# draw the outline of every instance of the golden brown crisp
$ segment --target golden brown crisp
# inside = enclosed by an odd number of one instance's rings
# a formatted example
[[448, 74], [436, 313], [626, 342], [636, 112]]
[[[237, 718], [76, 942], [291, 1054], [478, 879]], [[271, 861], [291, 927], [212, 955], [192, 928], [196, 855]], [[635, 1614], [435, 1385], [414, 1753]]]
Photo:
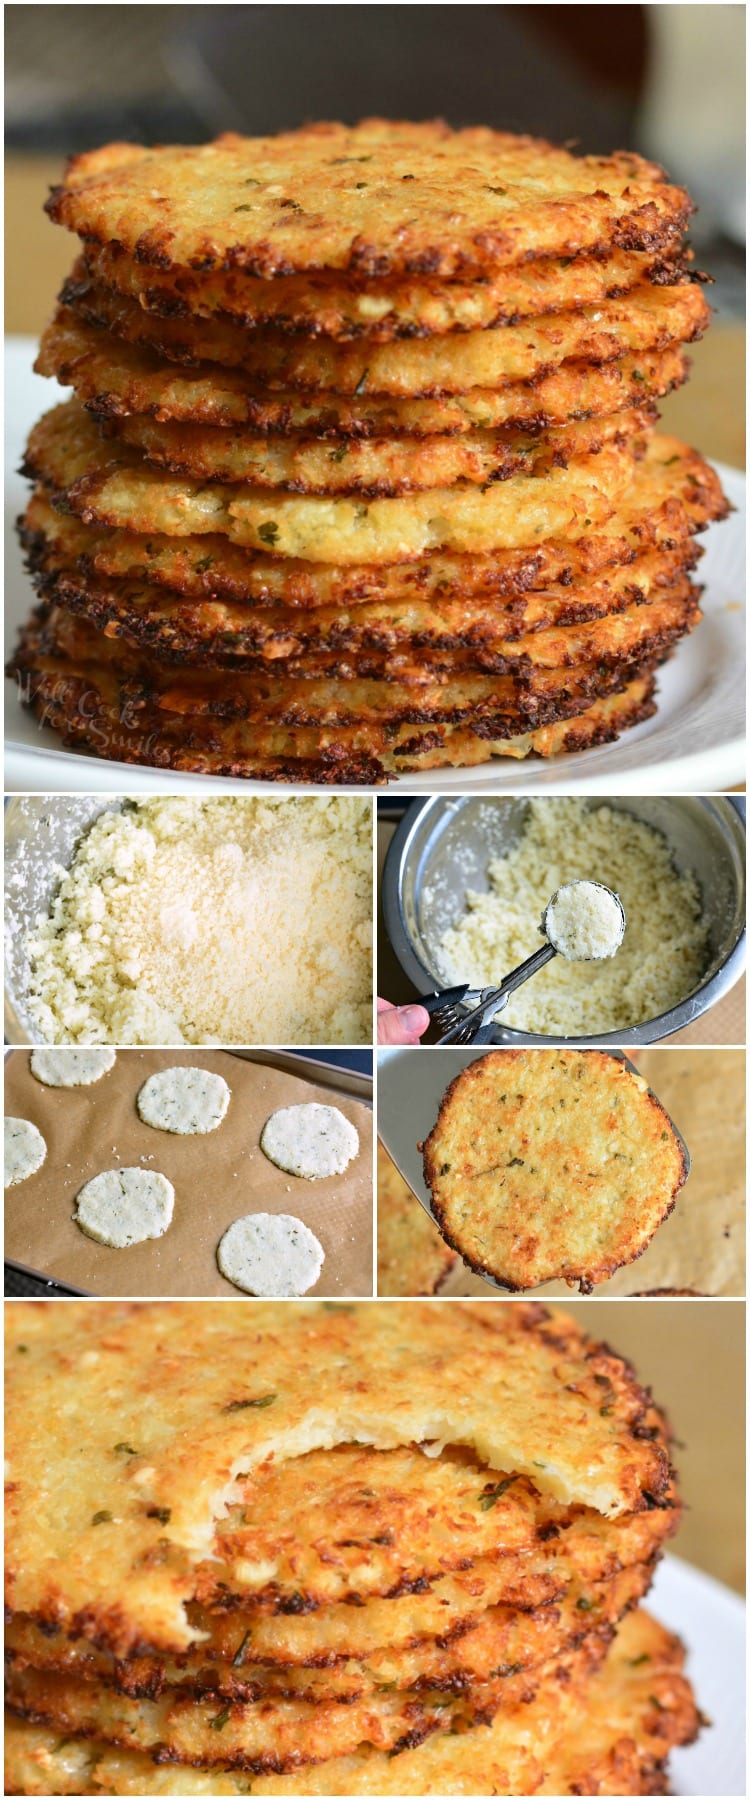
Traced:
[[[605, 1661], [595, 1640], [554, 1666], [535, 1699], [504, 1705], [489, 1728], [483, 1725], [454, 1736], [440, 1734], [394, 1756], [371, 1748], [295, 1774], [254, 1777], [253, 1792], [264, 1795], [321, 1794], [428, 1795], [470, 1786], [473, 1794], [637, 1794], [663, 1791], [662, 1773], [668, 1750], [695, 1737], [700, 1723], [691, 1687], [682, 1673], [685, 1652], [677, 1639], [640, 1609], [624, 1620]], [[174, 1794], [241, 1794], [248, 1786], [243, 1775], [156, 1765], [142, 1753], [111, 1749], [102, 1740], [60, 1739], [59, 1732], [10, 1716], [6, 1727], [6, 1775], [9, 1792], [48, 1795], [102, 1791], [113, 1795]], [[554, 1678], [558, 1667], [565, 1678]]]
[[[371, 602], [342, 614], [339, 609], [252, 608], [219, 600], [185, 601], [181, 596], [145, 582], [101, 579], [70, 564], [26, 531], [29, 566], [37, 592], [46, 601], [87, 619], [91, 624], [172, 664], [239, 667], [262, 660], [282, 673], [314, 674], [337, 668], [344, 679], [351, 674], [396, 676], [417, 660], [423, 665], [527, 672], [535, 666], [567, 666], [595, 655], [605, 661], [631, 654], [643, 639], [695, 617], [696, 592], [685, 580], [699, 553], [690, 539], [673, 551], [657, 552], [573, 589], [559, 585], [543, 595], [522, 595], [512, 602], [479, 596], [460, 601]], [[602, 622], [594, 633], [590, 621]]]
[[692, 208], [686, 192], [667, 183], [660, 169], [633, 154], [581, 158], [538, 140], [477, 128], [455, 132], [441, 122], [413, 124], [371, 119], [353, 127], [321, 123], [269, 138], [251, 139], [228, 133], [207, 145], [150, 150], [118, 142], [72, 159], [47, 204], [52, 217], [91, 243], [117, 243], [142, 263], [164, 269], [237, 270], [266, 279], [305, 270], [344, 269], [368, 279], [403, 273], [446, 276], [474, 274], [551, 255], [570, 256], [585, 250], [669, 251], [677, 245]]
[[[195, 668], [174, 669], [95, 631], [86, 621], [55, 607], [41, 606], [26, 627], [12, 667], [29, 670], [37, 662], [66, 660], [82, 674], [111, 671], [130, 695], [132, 710], [155, 705], [161, 711], [183, 716], [186, 722], [245, 719], [257, 730], [284, 726], [347, 727], [359, 732], [363, 748], [369, 726], [384, 730], [387, 743], [396, 724], [464, 726], [469, 717], [477, 734], [502, 738], [574, 715], [595, 698], [619, 691], [641, 666], [626, 656], [607, 667], [591, 662], [573, 670], [536, 668], [530, 673], [491, 675], [460, 671], [447, 683], [442, 672], [417, 664], [388, 681], [356, 676], [341, 681], [329, 672], [302, 678], [266, 668], [236, 671], [229, 686], [221, 671]], [[671, 635], [657, 627], [657, 640], [663, 655]], [[671, 637], [679, 636], [687, 624], [675, 622]]]
[[78, 277], [65, 286], [70, 303], [60, 307], [42, 337], [35, 370], [71, 386], [92, 415], [106, 422], [135, 415], [223, 427], [238, 425], [285, 436], [303, 433], [334, 441], [331, 449], [340, 449], [340, 440], [461, 435], [515, 425], [538, 434], [554, 424], [607, 414], [660, 397], [686, 379], [686, 357], [678, 343], [661, 350], [644, 350], [600, 364], [571, 360], [530, 382], [510, 383], [501, 389], [474, 388], [465, 394], [423, 399], [271, 392], [240, 369], [200, 362], [182, 367], [147, 348], [114, 336], [99, 322], [86, 277]]
[[424, 1145], [425, 1180], [431, 1194], [434, 1215], [447, 1240], [473, 1269], [490, 1275], [511, 1290], [525, 1290], [552, 1279], [563, 1279], [585, 1291], [640, 1255], [672, 1207], [689, 1171], [686, 1152], [667, 1114], [641, 1077], [604, 1051], [540, 1050], [498, 1050], [469, 1063], [444, 1094], [436, 1124]]
[[[11, 1610], [95, 1639], [121, 1657], [144, 1644], [181, 1653], [196, 1640], [184, 1607], [195, 1595], [197, 1567], [213, 1556], [216, 1520], [241, 1499], [234, 1478], [256, 1479], [268, 1461], [269, 1507], [256, 1506], [245, 1528], [247, 1544], [224, 1537], [224, 1558], [233, 1549], [232, 1587], [256, 1591], [274, 1577], [246, 1555], [254, 1531], [288, 1557], [303, 1538], [300, 1507], [281, 1513], [274, 1495], [292, 1497], [288, 1484], [306, 1451], [330, 1450], [356, 1436], [374, 1449], [405, 1449], [430, 1439], [476, 1449], [482, 1465], [527, 1476], [546, 1497], [618, 1519], [669, 1497], [669, 1459], [657, 1435], [643, 1430], [650, 1404], [627, 1365], [587, 1339], [574, 1320], [521, 1304], [492, 1320], [482, 1306], [435, 1302], [394, 1303], [378, 1306], [281, 1305], [94, 1303], [75, 1308], [17, 1304], [6, 1317], [9, 1384], [5, 1415], [10, 1488], [6, 1524], [6, 1599]], [[477, 1538], [500, 1540], [493, 1515], [515, 1520], [519, 1543], [533, 1541], [533, 1514], [504, 1489], [489, 1509], [478, 1504], [484, 1489], [473, 1473], [473, 1507], [464, 1477], [465, 1529], [445, 1537], [454, 1567], [477, 1553]], [[379, 1546], [373, 1574], [397, 1569], [399, 1555], [424, 1563], [408, 1534]], [[421, 1482], [411, 1481], [412, 1508], [428, 1546], [427, 1477], [420, 1465]], [[74, 1496], [74, 1504], [41, 1511], [33, 1501], [45, 1483]], [[311, 1542], [306, 1555], [328, 1586], [337, 1579], [336, 1563], [322, 1561]], [[317, 1515], [335, 1533], [336, 1519], [322, 1496]], [[317, 1407], [310, 1409], [308, 1371], [316, 1367]], [[602, 1378], [611, 1390], [609, 1409], [601, 1411]]]
[[240, 1664], [212, 1658], [208, 1645], [176, 1659], [145, 1655], [120, 1664], [83, 1644], [83, 1661], [64, 1656], [56, 1664], [53, 1645], [46, 1645], [40, 1633], [31, 1660], [10, 1650], [12, 1671], [23, 1677], [27, 1669], [56, 1678], [63, 1674], [77, 1681], [83, 1678], [135, 1700], [157, 1701], [164, 1696], [237, 1702], [251, 1709], [261, 1702], [275, 1705], [299, 1701], [305, 1706], [370, 1704], [377, 1708], [379, 1696], [394, 1689], [403, 1693], [406, 1707], [427, 1692], [460, 1692], [471, 1686], [492, 1682], [511, 1668], [535, 1673], [539, 1665], [576, 1647], [588, 1634], [609, 1630], [649, 1590], [654, 1566], [635, 1564], [600, 1584], [580, 1583], [576, 1578], [554, 1606], [531, 1608], [490, 1606], [474, 1621], [464, 1621], [461, 1630], [397, 1650], [382, 1645], [369, 1656], [343, 1667], [309, 1669]]
[[485, 490], [467, 482], [392, 499], [274, 493], [241, 484], [203, 483], [152, 469], [128, 446], [103, 442], [89, 416], [72, 400], [46, 414], [32, 430], [26, 450], [25, 471], [65, 492], [65, 505], [86, 523], [177, 537], [220, 533], [241, 546], [288, 558], [342, 565], [403, 562], [442, 549], [478, 555], [496, 549], [528, 548], [537, 538], [560, 537], [575, 529], [581, 517], [592, 527], [606, 522], [625, 495], [644, 440], [633, 433], [638, 424], [638, 414], [625, 414], [609, 445], [564, 467], [549, 467], [535, 475], [516, 475]]
[[330, 340], [304, 340], [268, 328], [253, 332], [220, 314], [210, 319], [157, 317], [144, 311], [137, 303], [87, 280], [64, 287], [61, 299], [90, 321], [126, 341], [188, 368], [210, 363], [241, 370], [275, 394], [295, 392], [320, 396], [418, 398], [463, 395], [473, 389], [498, 389], [546, 376], [570, 360], [601, 364], [636, 353], [661, 350], [700, 337], [710, 321], [710, 309], [700, 289], [688, 282], [666, 289], [644, 284], [622, 298], [602, 301], [598, 306], [545, 315], [513, 325], [434, 339], [399, 340], [391, 344], [340, 344]]
[[655, 252], [614, 251], [593, 256], [548, 258], [499, 270], [478, 281], [446, 281], [428, 277], [363, 279], [353, 274], [311, 272], [268, 280], [233, 269], [197, 271], [140, 263], [115, 243], [87, 249], [86, 264], [94, 281], [137, 301], [146, 310], [165, 317], [230, 315], [246, 326], [272, 325], [289, 333], [345, 339], [363, 337], [372, 342], [489, 328], [521, 318], [598, 302], [625, 293], [642, 282], [671, 286], [689, 270], [689, 261]]
[[408, 722], [396, 727], [268, 725], [214, 715], [184, 719], [180, 712], [167, 712], [148, 693], [104, 668], [72, 665], [68, 659], [42, 651], [36, 621], [25, 629], [10, 668], [17, 676], [24, 704], [29, 706], [40, 724], [56, 732], [67, 748], [94, 752], [105, 759], [256, 780], [378, 786], [397, 773], [446, 766], [475, 766], [493, 758], [562, 755], [614, 741], [623, 731], [653, 716], [655, 684], [651, 669], [636, 670], [631, 680], [614, 685], [612, 693], [587, 705], [580, 699], [561, 707], [558, 722], [509, 732], [506, 720], [476, 718], [465, 724]]
[[365, 500], [394, 497], [436, 489], [447, 490], [465, 482], [484, 489], [511, 476], [547, 476], [552, 468], [565, 468], [578, 459], [597, 454], [605, 445], [622, 443], [642, 432], [656, 418], [656, 410], [641, 403], [607, 416], [549, 428], [542, 436], [510, 428], [500, 431], [480, 431], [456, 437], [382, 439], [375, 441], [278, 438], [190, 423], [163, 422], [136, 416], [113, 420], [103, 426], [104, 437], [115, 436], [138, 451], [150, 465], [196, 480], [247, 484], [273, 494], [352, 495]]
[[[536, 1499], [532, 1538], [522, 1549], [505, 1551], [500, 1530], [491, 1537], [489, 1554], [472, 1558], [465, 1554], [460, 1568], [401, 1584], [385, 1596], [353, 1594], [317, 1605], [316, 1593], [304, 1588], [305, 1611], [284, 1610], [301, 1597], [293, 1573], [288, 1584], [264, 1595], [260, 1603], [232, 1592], [218, 1578], [224, 1571], [205, 1570], [215, 1581], [210, 1605], [191, 1602], [186, 1609], [190, 1622], [202, 1635], [200, 1649], [171, 1656], [174, 1672], [165, 1675], [164, 1661], [146, 1653], [123, 1659], [88, 1639], [72, 1637], [19, 1613], [7, 1622], [6, 1650], [11, 1663], [104, 1680], [140, 1698], [176, 1681], [199, 1656], [205, 1666], [224, 1666], [216, 1680], [262, 1681], [274, 1669], [277, 1686], [283, 1686], [285, 1669], [340, 1669], [343, 1664], [366, 1664], [398, 1653], [428, 1655], [435, 1644], [450, 1648], [479, 1622], [489, 1607], [534, 1612], [573, 1594], [590, 1593], [624, 1571], [648, 1568], [677, 1528], [681, 1512], [675, 1486], [670, 1484], [658, 1505], [614, 1522], [588, 1510]], [[394, 1464], [392, 1499], [400, 1498], [399, 1453], [382, 1452], [366, 1455], [367, 1477], [387, 1497], [389, 1465]], [[314, 1454], [291, 1472], [295, 1495], [305, 1491], [305, 1463], [310, 1483], [321, 1467], [322, 1457]], [[493, 1480], [465, 1488], [472, 1506], [492, 1499], [494, 1511], [499, 1484]], [[449, 1484], [431, 1484], [443, 1533], [452, 1495]], [[515, 1477], [504, 1491], [517, 1490], [516, 1511], [530, 1508], [526, 1485]], [[663, 1441], [663, 1421], [650, 1413], [641, 1430], [655, 1431]], [[326, 1494], [335, 1506], [329, 1474], [325, 1477]], [[343, 1460], [337, 1453], [333, 1474]]]
[[651, 438], [644, 458], [636, 465], [628, 494], [606, 524], [595, 531], [580, 519], [571, 539], [544, 540], [532, 548], [493, 552], [484, 556], [441, 554], [404, 564], [340, 567], [283, 560], [236, 546], [217, 534], [177, 539], [85, 524], [65, 509], [67, 469], [53, 443], [35, 451], [40, 476], [47, 484], [54, 506], [41, 488], [32, 498], [24, 518], [24, 538], [36, 558], [45, 559], [49, 552], [75, 563], [80, 573], [152, 582], [193, 600], [217, 598], [254, 605], [341, 610], [367, 601], [438, 609], [443, 601], [459, 606], [466, 600], [522, 607], [526, 596], [557, 587], [573, 599], [590, 580], [620, 564], [627, 568], [653, 547], [667, 551], [727, 512], [717, 475], [704, 460], [671, 437]]

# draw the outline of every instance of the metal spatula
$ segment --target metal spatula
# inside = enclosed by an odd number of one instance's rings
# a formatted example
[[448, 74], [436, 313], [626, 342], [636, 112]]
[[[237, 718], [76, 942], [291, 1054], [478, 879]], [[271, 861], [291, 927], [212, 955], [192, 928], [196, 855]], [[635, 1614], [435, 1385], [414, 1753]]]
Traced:
[[[449, 1085], [470, 1063], [486, 1054], [486, 1050], [415, 1046], [407, 1048], [380, 1048], [378, 1052], [378, 1133], [389, 1155], [428, 1215], [433, 1218], [430, 1195], [424, 1181], [422, 1153], [418, 1147], [429, 1135], [435, 1124], [442, 1100]], [[622, 1062], [634, 1073], [639, 1073], [623, 1050], [608, 1049], [607, 1054]], [[677, 1127], [673, 1126], [680, 1140], [689, 1167], [689, 1152]], [[506, 1291], [491, 1275], [482, 1277], [491, 1286]]]

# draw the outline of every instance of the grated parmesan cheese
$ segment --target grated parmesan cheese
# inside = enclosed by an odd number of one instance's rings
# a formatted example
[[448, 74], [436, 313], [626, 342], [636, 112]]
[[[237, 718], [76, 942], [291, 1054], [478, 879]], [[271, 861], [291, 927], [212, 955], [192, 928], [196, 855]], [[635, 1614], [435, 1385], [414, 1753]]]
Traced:
[[623, 915], [617, 899], [606, 887], [595, 881], [582, 880], [561, 886], [546, 911], [545, 920], [548, 939], [562, 956], [571, 961], [583, 961], [607, 959], [615, 955], [621, 944], [623, 933]]
[[522, 837], [510, 852], [489, 862], [487, 893], [466, 892], [467, 913], [443, 934], [438, 950], [439, 973], [447, 986], [467, 981], [477, 987], [493, 985], [540, 946], [539, 919], [552, 893], [569, 881], [585, 880], [595, 868], [599, 879], [621, 897], [628, 929], [615, 959], [584, 965], [556, 957], [514, 994], [501, 1015], [503, 1026], [545, 1035], [586, 1036], [640, 1024], [675, 1005], [695, 988], [708, 962], [708, 940], [699, 887], [692, 874], [678, 874], [664, 836], [629, 813], [568, 798], [530, 800]]
[[70, 868], [64, 871], [47, 917], [39, 917], [25, 944], [31, 968], [29, 1009], [44, 1042], [89, 1044], [342, 1043], [371, 1040], [372, 939], [372, 816], [370, 802], [358, 798], [280, 798], [146, 799], [100, 815], [81, 839]]

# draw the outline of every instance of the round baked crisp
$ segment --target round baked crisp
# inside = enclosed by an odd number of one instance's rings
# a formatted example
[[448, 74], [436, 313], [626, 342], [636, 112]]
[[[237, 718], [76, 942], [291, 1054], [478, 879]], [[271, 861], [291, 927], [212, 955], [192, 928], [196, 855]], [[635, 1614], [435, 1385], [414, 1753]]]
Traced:
[[598, 1050], [498, 1050], [470, 1063], [450, 1085], [441, 1103], [437, 1121], [424, 1146], [424, 1178], [431, 1195], [433, 1214], [447, 1242], [459, 1252], [468, 1266], [512, 1291], [526, 1290], [551, 1280], [564, 1280], [586, 1292], [638, 1257], [671, 1210], [688, 1173], [687, 1153], [669, 1117], [644, 1080], [616, 1057]]
[[229, 270], [263, 278], [324, 269], [348, 270], [366, 280], [412, 272], [441, 277], [474, 275], [550, 255], [674, 249], [693, 207], [685, 191], [669, 184], [660, 168], [631, 153], [585, 158], [540, 140], [477, 127], [456, 131], [440, 120], [414, 123], [371, 118], [354, 125], [320, 122], [274, 136], [249, 138], [229, 132], [202, 146], [166, 146], [155, 149], [117, 142], [71, 159], [46, 205], [51, 217], [91, 243], [117, 245], [146, 266], [204, 271]]

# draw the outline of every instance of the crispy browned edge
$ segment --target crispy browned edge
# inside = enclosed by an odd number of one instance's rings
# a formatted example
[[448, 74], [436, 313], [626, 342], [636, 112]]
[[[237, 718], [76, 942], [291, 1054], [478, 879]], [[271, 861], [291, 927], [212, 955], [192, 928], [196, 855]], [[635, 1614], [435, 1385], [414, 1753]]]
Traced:
[[[586, 247], [589, 255], [605, 254], [612, 248], [657, 252], [678, 250], [694, 205], [686, 191], [669, 183], [663, 170], [632, 153], [617, 152], [606, 161], [622, 166], [624, 173], [637, 180], [641, 169], [670, 195], [671, 210], [663, 216], [653, 200], [645, 200], [616, 220], [609, 235]], [[498, 263], [515, 246], [501, 230], [476, 234], [474, 255], [448, 253], [444, 245], [427, 243], [414, 253], [395, 252], [361, 234], [352, 239], [347, 260], [341, 267], [367, 280], [400, 273], [432, 275], [474, 273]], [[196, 271], [240, 271], [262, 277], [293, 275], [310, 266], [284, 255], [267, 239], [251, 245], [240, 241], [217, 254], [205, 240], [187, 266]], [[169, 251], [171, 235], [168, 225], [141, 233], [132, 251], [138, 264], [166, 269], [176, 266]], [[74, 155], [66, 164], [62, 182], [52, 187], [44, 207], [50, 218], [63, 225], [69, 225], [68, 180], [84, 157]], [[312, 138], [335, 137], [341, 126], [328, 120], [301, 128], [295, 136]], [[577, 255], [580, 246], [574, 236], [554, 247], [556, 256]], [[437, 136], [447, 138], [458, 135], [443, 119], [429, 121]], [[517, 144], [556, 149], [548, 141], [527, 136], [517, 136]], [[410, 122], [369, 118], [358, 121], [358, 125], [404, 125]], [[108, 241], [92, 230], [85, 235], [90, 242]], [[533, 260], [535, 252], [529, 251], [518, 260]]]
[[[472, 626], [434, 639], [426, 631], [393, 636], [386, 623], [369, 631], [360, 628], [348, 612], [346, 626], [331, 626], [323, 642], [306, 643], [316, 616], [308, 612], [274, 632], [266, 630], [259, 639], [254, 608], [247, 608], [247, 622], [232, 632], [190, 634], [190, 609], [173, 590], [152, 588], [158, 616], [123, 603], [122, 590], [128, 585], [121, 577], [100, 578], [53, 566], [39, 534], [30, 533], [19, 521], [19, 535], [26, 551], [25, 562], [40, 600], [85, 619], [98, 630], [110, 627], [108, 635], [173, 667], [232, 668], [272, 667], [279, 674], [307, 673], [307, 657], [342, 657], [340, 676], [347, 679], [355, 656], [357, 678], [383, 678], [382, 658], [425, 649], [434, 668], [456, 669], [456, 659], [465, 669], [532, 680], [538, 665], [530, 656], [509, 656], [494, 648]], [[681, 567], [670, 584], [646, 597], [634, 579], [609, 608], [564, 609], [550, 629], [578, 629], [606, 621], [636, 606], [645, 608], [669, 598], [669, 588], [684, 588], [684, 607], [681, 619], [635, 645], [624, 655], [620, 647], [596, 649], [596, 665], [602, 668], [658, 656], [698, 623], [700, 587], [686, 579], [701, 552], [691, 539]], [[499, 614], [498, 633], [510, 642], [523, 634], [523, 608], [529, 603], [521, 598], [510, 612]], [[297, 634], [303, 639], [296, 653], [279, 659], [268, 656], [266, 646]], [[569, 651], [559, 666], [575, 669], [580, 655]], [[340, 673], [334, 661], [327, 670], [332, 676]], [[542, 637], [543, 625], [527, 634]], [[175, 618], [166, 616], [171, 602]]]
[[[202, 321], [196, 316], [178, 319], [139, 310], [138, 303], [101, 286], [83, 273], [79, 262], [61, 287], [57, 300], [88, 324], [182, 370], [200, 370], [206, 362], [205, 336], [201, 355], [198, 327], [202, 324], [222, 325], [240, 339], [244, 328], [238, 322], [215, 315], [212, 321]], [[279, 413], [283, 421], [288, 405], [285, 395], [325, 404], [326, 397], [350, 407], [357, 397], [357, 388], [318, 389], [310, 384], [309, 378], [284, 370], [285, 387], [260, 398], [256, 390], [256, 406], [272, 406], [274, 422]], [[518, 383], [527, 393], [569, 364], [612, 363], [634, 352], [623, 345], [613, 353], [608, 339], [607, 351], [591, 354], [591, 346], [579, 346], [578, 353], [559, 361], [540, 361], [533, 373]], [[675, 337], [663, 322], [647, 349], [653, 354], [700, 340], [711, 322], [711, 309], [704, 299], [702, 312]], [[455, 395], [432, 379], [427, 386], [394, 392], [377, 390], [368, 397], [381, 402], [456, 399]], [[227, 367], [244, 374], [262, 388], [269, 376], [268, 366], [250, 368], [244, 360], [226, 365], [216, 357], [207, 359], [210, 367]], [[268, 328], [254, 348], [273, 352], [273, 348], [283, 351], [288, 339]], [[332, 339], [333, 347], [344, 359], [352, 344]], [[373, 435], [355, 431], [334, 425], [332, 435]], [[529, 425], [521, 420], [517, 424], [528, 431]], [[531, 424], [538, 429], [540, 414]], [[593, 416], [584, 409], [580, 417]], [[104, 417], [118, 417], [110, 410]], [[550, 425], [561, 421], [546, 419]]]
[[[562, 1357], [576, 1357], [586, 1366], [580, 1382], [589, 1384], [588, 1397], [584, 1385], [578, 1390], [595, 1405], [603, 1387], [612, 1395], [621, 1437], [639, 1446], [637, 1500], [633, 1498], [632, 1470], [629, 1486], [628, 1511], [632, 1514], [654, 1510], [674, 1512], [679, 1519], [680, 1507], [669, 1451], [671, 1432], [667, 1417], [654, 1401], [650, 1389], [643, 1387], [632, 1364], [607, 1344], [591, 1338], [583, 1326], [571, 1316], [551, 1310], [540, 1301], [519, 1302], [514, 1315], [524, 1331], [541, 1340], [545, 1348]], [[70, 1618], [65, 1629], [67, 1637], [81, 1637], [116, 1657], [150, 1655], [155, 1647], [146, 1639], [136, 1637], [120, 1609], [111, 1605], [103, 1610], [88, 1606]], [[487, 1354], [492, 1357], [492, 1336], [503, 1328], [502, 1311], [485, 1300], [457, 1303], [487, 1335]], [[317, 1601], [299, 1593], [274, 1609], [292, 1615], [317, 1611]], [[55, 1635], [61, 1628], [56, 1606], [52, 1603], [32, 1616], [41, 1629]], [[424, 1578], [409, 1578], [396, 1582], [385, 1597], [392, 1598], [424, 1590]], [[238, 1602], [234, 1595], [216, 1593], [211, 1610], [238, 1610]], [[558, 1531], [543, 1523], [538, 1526], [537, 1543], [542, 1544]], [[455, 1564], [456, 1569], [472, 1566], [471, 1552]], [[239, 1602], [240, 1610], [247, 1604], [244, 1595]]]
[[[228, 754], [219, 736], [212, 739], [181, 724], [166, 731], [162, 722], [146, 719], [144, 732], [134, 741], [135, 722], [128, 713], [130, 696], [122, 689], [116, 707], [106, 700], [92, 680], [64, 672], [39, 671], [17, 655], [7, 669], [17, 679], [21, 700], [41, 723], [58, 733], [64, 746], [125, 763], [249, 779], [321, 785], [382, 786], [403, 766], [408, 768], [415, 758], [440, 753], [440, 761], [426, 766], [461, 766], [466, 759], [454, 754], [440, 733], [425, 726], [393, 752], [356, 752], [329, 742], [314, 759], [293, 757], [253, 757], [251, 753]], [[646, 691], [613, 721], [599, 721], [593, 729], [579, 714], [572, 715], [556, 754], [574, 753], [616, 741], [622, 732], [653, 716], [656, 706], [652, 664], [627, 672], [633, 681], [647, 680]], [[499, 741], [503, 722], [473, 721], [471, 735], [479, 741]]]
[[[364, 322], [339, 316], [334, 330], [309, 312], [282, 312], [256, 304], [245, 311], [216, 309], [217, 314], [247, 326], [270, 326], [291, 336], [330, 337], [342, 343], [365, 338], [372, 343], [385, 343], [405, 339], [452, 336], [474, 329], [488, 329], [521, 323], [531, 315], [498, 301], [496, 310], [483, 326], [454, 322], [446, 332], [436, 332], [433, 326], [414, 320], [403, 320], [394, 312], [376, 321]], [[667, 247], [656, 251], [649, 267], [640, 271], [637, 280], [655, 286], [677, 285], [686, 280], [702, 285], [711, 285], [713, 277], [692, 265], [693, 252], [686, 248], [675, 251]], [[163, 318], [188, 318], [194, 310], [177, 288], [143, 287], [138, 302], [150, 313]], [[353, 291], [357, 291], [357, 284], [343, 271], [311, 271], [304, 277], [320, 288], [323, 307], [330, 306], [325, 297], [327, 287], [337, 280], [342, 287], [349, 280]], [[629, 292], [632, 283], [614, 280], [605, 290], [606, 298], [620, 298]], [[570, 261], [605, 261], [605, 253], [582, 251]], [[127, 260], [127, 253], [119, 243], [106, 246], [117, 261]], [[102, 279], [90, 265], [91, 251], [87, 255], [84, 247], [84, 258], [90, 279], [95, 282]], [[176, 282], [184, 275], [194, 278], [197, 272], [176, 266], [174, 272]], [[568, 310], [564, 302], [548, 311]], [[398, 292], [397, 276], [392, 287]], [[554, 256], [538, 260], [555, 261]]]
[[[506, 1063], [525, 1054], [521, 1049], [503, 1048], [491, 1052], [465, 1067], [448, 1086], [441, 1101], [435, 1125], [425, 1142], [417, 1147], [423, 1151], [424, 1179], [430, 1193], [432, 1212], [441, 1234], [450, 1247], [456, 1250], [468, 1268], [479, 1275], [489, 1275], [508, 1292], [526, 1292], [530, 1291], [497, 1273], [488, 1262], [469, 1257], [449, 1231], [444, 1211], [436, 1198], [434, 1184], [436, 1177], [433, 1140], [456, 1092], [473, 1079], [473, 1072], [489, 1061]], [[637, 1250], [622, 1263], [611, 1258], [602, 1260], [585, 1270], [563, 1267], [547, 1279], [565, 1280], [570, 1286], [577, 1284], [582, 1294], [590, 1293], [594, 1287], [614, 1274], [618, 1268], [629, 1265], [643, 1254], [659, 1228], [674, 1209], [679, 1194], [687, 1179], [689, 1168], [685, 1148], [673, 1122], [661, 1102], [651, 1089], [647, 1088], [645, 1098], [660, 1113], [679, 1152], [680, 1169], [671, 1196], [654, 1228]], [[612, 1053], [597, 1049], [588, 1049], [572, 1052], [566, 1047], [564, 1054], [590, 1055], [623, 1066]]]
[[[208, 1655], [205, 1664], [177, 1684], [170, 1672], [170, 1663], [181, 1659], [153, 1653], [140, 1661], [152, 1663], [150, 1670], [138, 1667], [138, 1658], [113, 1659], [109, 1672], [95, 1677], [106, 1688], [135, 1699], [155, 1700], [174, 1690], [180, 1699], [228, 1701], [243, 1704], [314, 1700], [316, 1694], [307, 1695], [297, 1686], [285, 1684], [285, 1666], [270, 1665], [275, 1672], [270, 1680], [249, 1674], [233, 1674], [233, 1664]], [[460, 1668], [444, 1675], [422, 1675], [407, 1683], [403, 1690], [418, 1702], [424, 1695], [472, 1696], [477, 1687], [510, 1674], [533, 1677], [549, 1659], [580, 1650], [593, 1633], [583, 1614], [555, 1649], [513, 1666], [501, 1661], [481, 1677]], [[341, 1662], [357, 1663], [359, 1686], [338, 1702], [345, 1705], [377, 1690], [377, 1679], [366, 1671], [368, 1659], [343, 1658], [330, 1655], [311, 1666], [295, 1666], [296, 1672], [314, 1676], [337, 1671]], [[660, 1548], [639, 1567], [643, 1586], [618, 1612], [596, 1622], [593, 1635], [614, 1633], [622, 1620], [642, 1603], [652, 1583], [661, 1555]], [[476, 1620], [461, 1620], [435, 1640], [439, 1649], [450, 1649], [470, 1632]], [[17, 1662], [21, 1670], [34, 1666], [31, 1658], [16, 1655], [11, 1647], [5, 1652], [9, 1668]], [[527, 1620], [550, 1614], [549, 1601], [523, 1610]], [[595, 1585], [605, 1589], [626, 1571], [621, 1569]], [[407, 1653], [426, 1641], [417, 1637], [402, 1647]], [[321, 1696], [322, 1704], [335, 1703], [335, 1696]], [[637, 1564], [629, 1572], [635, 1577]]]

